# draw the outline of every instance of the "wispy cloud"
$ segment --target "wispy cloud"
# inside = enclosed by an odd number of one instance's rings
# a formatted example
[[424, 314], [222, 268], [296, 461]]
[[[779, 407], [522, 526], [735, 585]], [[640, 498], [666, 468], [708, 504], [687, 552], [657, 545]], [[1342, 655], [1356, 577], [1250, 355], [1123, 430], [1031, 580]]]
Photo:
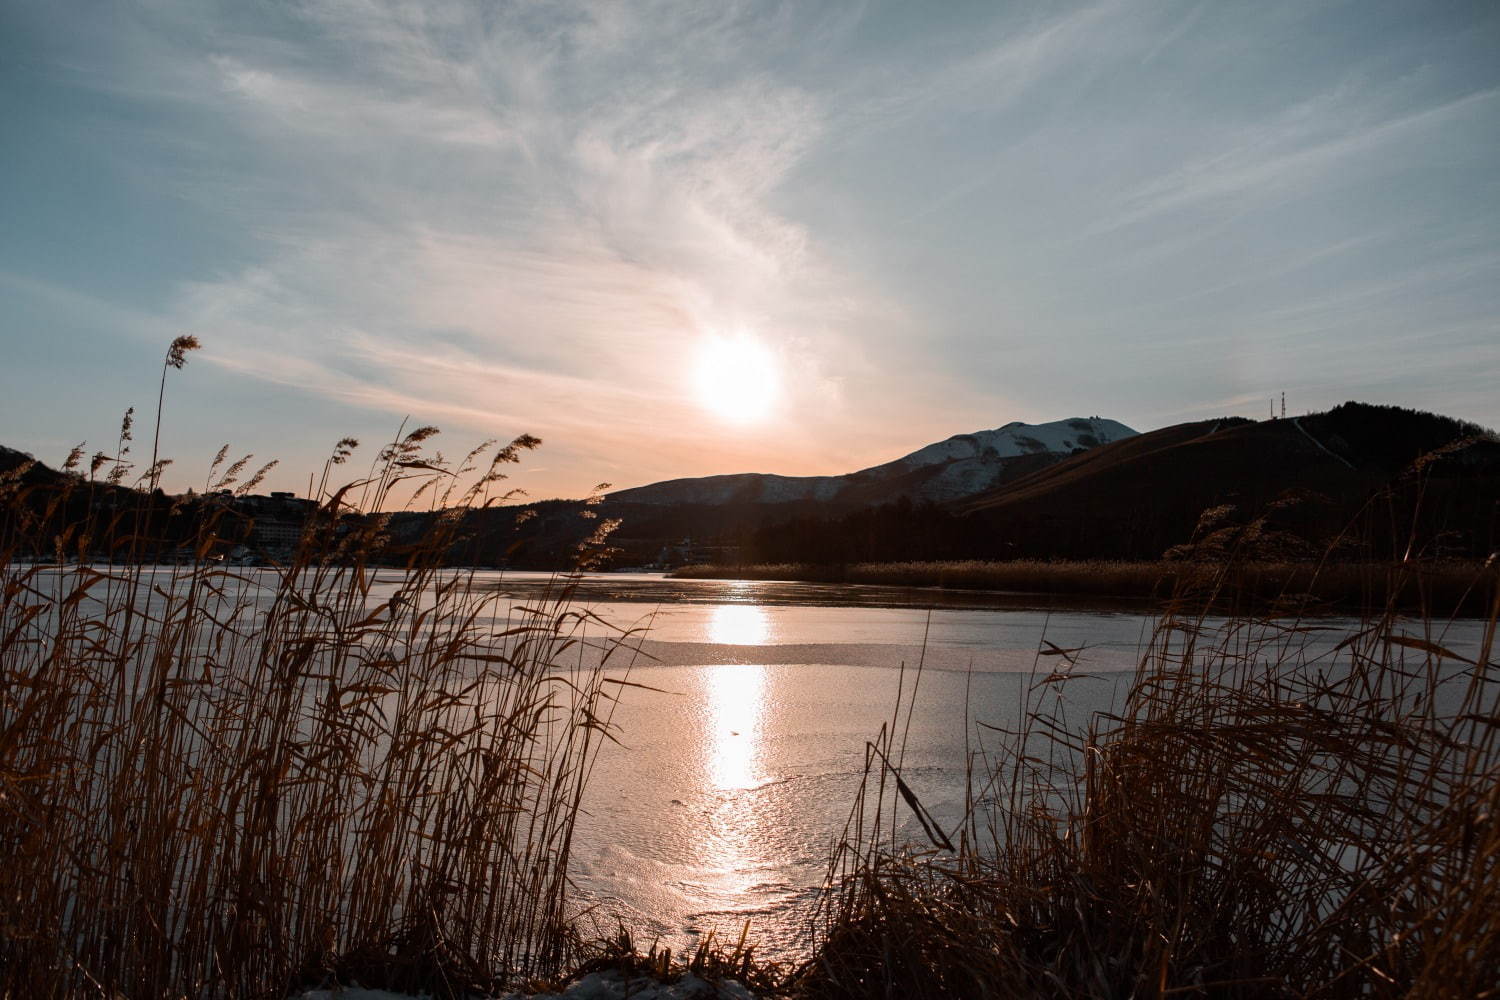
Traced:
[[[1350, 124], [1342, 119], [1369, 113], [1368, 97], [1357, 102], [1343, 94], [1324, 95], [1292, 109], [1277, 122], [1248, 129], [1248, 135], [1234, 138], [1230, 147], [1186, 165], [1131, 192], [1122, 199], [1123, 211], [1099, 225], [1097, 233], [1136, 224], [1150, 217], [1212, 203], [1229, 204], [1228, 211], [1243, 212], [1259, 202], [1245, 200], [1253, 192], [1294, 190], [1326, 178], [1348, 158], [1380, 155], [1383, 148], [1421, 141], [1423, 131], [1448, 126], [1469, 117], [1476, 128], [1491, 123], [1500, 104], [1500, 88], [1488, 88], [1415, 111]], [[1338, 106], [1353, 102], [1354, 108]]]
[[[235, 369], [375, 406], [439, 410], [469, 425], [548, 425], [590, 441], [600, 454], [651, 434], [668, 463], [702, 455], [705, 443], [683, 380], [698, 339], [718, 329], [751, 325], [785, 354], [799, 408], [828, 418], [833, 403], [809, 321], [841, 310], [839, 279], [810, 247], [806, 231], [768, 207], [767, 199], [820, 131], [820, 110], [815, 99], [757, 69], [758, 24], [745, 7], [713, 13], [691, 3], [633, 12], [587, 5], [450, 18], [448, 8], [392, 10], [370, 4], [317, 4], [309, 11], [330, 37], [355, 40], [372, 55], [357, 66], [326, 66], [257, 39], [227, 38], [208, 59], [217, 87], [183, 97], [212, 108], [235, 134], [255, 142], [289, 190], [275, 208], [254, 188], [219, 205], [259, 232], [275, 252], [251, 268], [184, 287], [175, 309], [179, 322], [232, 337], [217, 353]], [[662, 22], [675, 24], [689, 61], [727, 60], [713, 82], [635, 60]], [[745, 444], [744, 459], [788, 458], [772, 446]]]
[[[58, 107], [54, 128], [88, 157], [87, 197], [57, 210], [87, 221], [115, 180], [172, 201], [159, 220], [119, 214], [205, 251], [200, 262], [155, 276], [164, 294], [138, 294], [129, 328], [145, 339], [190, 328], [209, 342], [203, 361], [301, 393], [485, 436], [531, 430], [568, 449], [535, 478], [547, 489], [576, 493], [612, 464], [630, 469], [630, 481], [724, 471], [835, 472], [889, 458], [936, 437], [1008, 421], [1100, 412], [1144, 426], [1295, 383], [1336, 397], [1340, 369], [1378, 388], [1377, 368], [1411, 371], [1413, 397], [1463, 374], [1428, 362], [1443, 342], [1474, 355], [1475, 325], [1495, 312], [1495, 166], [1500, 77], [1465, 23], [1428, 27], [1393, 9], [1353, 33], [1348, 10], [1327, 5], [1091, 2], [922, 7], [876, 2], [829, 5], [649, 0], [634, 4], [315, 0], [269, 8], [159, 0], [90, 17], [50, 10], [58, 38], [41, 77]], [[716, 425], [698, 407], [688, 375], [703, 337], [747, 327], [768, 341], [787, 374], [781, 417], [756, 431]], [[21, 278], [33, 254], [0, 260], [33, 301], [105, 324], [124, 280], [92, 278], [89, 264]], [[1426, 327], [1439, 339], [1416, 347], [1401, 338]]]

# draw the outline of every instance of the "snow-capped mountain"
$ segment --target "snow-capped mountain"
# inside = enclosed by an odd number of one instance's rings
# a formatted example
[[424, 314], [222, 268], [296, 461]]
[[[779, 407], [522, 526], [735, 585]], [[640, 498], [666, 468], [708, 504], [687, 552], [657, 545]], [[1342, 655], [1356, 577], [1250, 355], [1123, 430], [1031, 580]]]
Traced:
[[880, 465], [839, 476], [793, 477], [751, 473], [671, 480], [616, 492], [610, 498], [622, 502], [656, 504], [786, 503], [816, 501], [852, 506], [890, 502], [905, 497], [915, 501], [949, 501], [973, 495], [1000, 485], [1019, 470], [1031, 471], [1080, 450], [1135, 436], [1137, 432], [1116, 421], [1094, 417], [1067, 419], [1035, 425], [1013, 422], [996, 429], [956, 435]]

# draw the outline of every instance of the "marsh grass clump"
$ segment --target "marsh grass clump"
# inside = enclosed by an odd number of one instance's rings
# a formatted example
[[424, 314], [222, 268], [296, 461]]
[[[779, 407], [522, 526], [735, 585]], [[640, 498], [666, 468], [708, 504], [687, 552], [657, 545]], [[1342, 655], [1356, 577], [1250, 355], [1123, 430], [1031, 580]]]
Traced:
[[[511, 609], [464, 571], [441, 568], [442, 557], [460, 541], [464, 511], [499, 502], [503, 467], [540, 442], [525, 436], [505, 447], [483, 446], [454, 466], [422, 450], [433, 428], [397, 436], [359, 481], [319, 493], [290, 559], [256, 570], [223, 561], [224, 541], [244, 534], [230, 505], [198, 498], [191, 520], [157, 490], [159, 459], [133, 489], [124, 486], [128, 426], [115, 453], [48, 485], [12, 475], [0, 493], [0, 995], [19, 997], [283, 997], [300, 984], [362, 983], [453, 997], [556, 974], [579, 957], [568, 908], [568, 858], [585, 778], [610, 726], [613, 689], [603, 670], [628, 656], [632, 642], [571, 605], [574, 582], [566, 576], [531, 606]], [[392, 540], [386, 512], [402, 496], [425, 496], [440, 513], [420, 538]], [[224, 468], [222, 451], [205, 485], [228, 490], [249, 459]], [[343, 465], [357, 443], [345, 438], [327, 465]]]
[[[643, 983], [675, 983], [692, 976], [709, 983], [733, 982], [754, 991], [754, 996], [766, 998], [785, 996], [787, 974], [781, 965], [757, 960], [748, 919], [735, 940], [721, 939], [711, 930], [686, 953], [678, 953], [656, 940], [643, 949], [626, 928], [620, 926], [614, 935], [591, 942], [590, 957], [573, 973], [573, 979], [581, 978], [593, 972], [613, 971]], [[718, 995], [735, 995], [725, 992]]]
[[[797, 995], [813, 998], [1107, 997], [1493, 997], [1500, 975], [1500, 682], [1492, 656], [1500, 604], [1490, 590], [1490, 614], [1475, 656], [1447, 649], [1431, 618], [1416, 632], [1391, 613], [1371, 617], [1322, 657], [1305, 655], [1302, 638], [1323, 626], [1296, 621], [1244, 618], [1215, 623], [1177, 608], [1163, 614], [1118, 714], [1095, 717], [1084, 731], [1067, 721], [1057, 696], [1076, 675], [1077, 651], [1044, 648], [1052, 673], [1037, 672], [1024, 727], [1007, 733], [976, 725], [968, 813], [952, 832], [937, 828], [900, 772], [899, 731], [893, 724], [869, 748], [864, 786], [831, 866], [815, 956], [796, 978]], [[915, 811], [929, 842], [912, 847], [895, 836], [901, 811]]]

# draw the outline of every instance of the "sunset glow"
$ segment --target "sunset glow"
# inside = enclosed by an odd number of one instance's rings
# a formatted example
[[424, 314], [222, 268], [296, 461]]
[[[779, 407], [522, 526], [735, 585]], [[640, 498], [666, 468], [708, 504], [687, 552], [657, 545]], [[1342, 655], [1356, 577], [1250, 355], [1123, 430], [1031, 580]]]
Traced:
[[[1393, 4], [1378, 18], [1353, 5], [1040, 2], [1012, 4], [497, 4], [466, 0], [213, 4], [129, 4], [8, 4], [0, 44], [5, 120], [23, 152], [0, 164], [14, 199], [0, 243], [6, 445], [55, 463], [80, 439], [101, 447], [152, 374], [130, 352], [191, 331], [206, 345], [160, 438], [163, 489], [185, 491], [223, 443], [275, 460], [266, 489], [302, 491], [335, 440], [386, 441], [405, 417], [441, 428], [446, 451], [529, 432], [548, 448], [521, 476], [532, 499], [579, 498], [603, 478], [621, 489], [707, 474], [831, 475], [874, 466], [956, 433], [1098, 413], [1140, 429], [1229, 415], [1260, 419], [1283, 390], [1297, 414], [1356, 398], [1500, 422], [1494, 358], [1500, 145], [1500, 4]], [[65, 415], [52, 412], [60, 384], [77, 385]], [[100, 122], [132, 123], [101, 146]]]
[[0, 843], [11, 844], [0, 884], [0, 996], [419, 1000], [458, 992], [523, 1000], [785, 1000], [1109, 995], [1500, 996], [1500, 659], [1500, 58], [1500, 0], [845, 2], [532, 0], [0, 1]]
[[732, 423], [751, 423], [760, 421], [769, 415], [778, 396], [779, 382], [775, 359], [765, 345], [748, 335], [740, 334], [730, 337], [712, 337], [701, 348], [694, 376], [699, 400], [705, 408]]

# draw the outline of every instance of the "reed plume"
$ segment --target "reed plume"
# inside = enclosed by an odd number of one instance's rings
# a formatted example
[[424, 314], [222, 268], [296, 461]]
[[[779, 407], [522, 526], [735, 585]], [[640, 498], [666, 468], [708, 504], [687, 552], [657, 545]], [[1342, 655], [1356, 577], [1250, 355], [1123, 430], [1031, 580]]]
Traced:
[[148, 491], [154, 491], [159, 485], [161, 471], [163, 467], [158, 464], [158, 453], [167, 373], [169, 369], [180, 370], [185, 367], [187, 353], [201, 348], [201, 344], [194, 335], [178, 335], [170, 344], [164, 359], [161, 376], [155, 424], [153, 430], [153, 451], [147, 487]]
[[[632, 641], [569, 609], [575, 580], [562, 575], [543, 598], [522, 609], [443, 559], [463, 537], [465, 509], [490, 502], [497, 468], [540, 442], [523, 435], [454, 492], [458, 515], [433, 518], [420, 536], [392, 545], [382, 511], [401, 478], [441, 467], [421, 446], [437, 432], [421, 427], [384, 452], [361, 512], [346, 501], [361, 485], [343, 486], [312, 507], [290, 559], [258, 570], [231, 565], [221, 557], [244, 527], [233, 503], [216, 496], [192, 501], [197, 527], [176, 546], [140, 538], [180, 519], [186, 500], [158, 509], [151, 494], [75, 477], [45, 488], [16, 475], [0, 486], [0, 868], [0, 996], [284, 997], [299, 985], [362, 982], [455, 997], [558, 974], [580, 956], [567, 877], [574, 818], [613, 703], [603, 670], [575, 655], [580, 641], [604, 642], [611, 670], [627, 663]], [[226, 489], [248, 465], [248, 455], [214, 479], [228, 451], [216, 458], [208, 483]], [[196, 341], [176, 341], [163, 369], [176, 368]], [[130, 432], [128, 415], [114, 462], [121, 468]], [[152, 566], [144, 556], [167, 550], [179, 561]], [[347, 438], [334, 449], [341, 463], [355, 444]]]

